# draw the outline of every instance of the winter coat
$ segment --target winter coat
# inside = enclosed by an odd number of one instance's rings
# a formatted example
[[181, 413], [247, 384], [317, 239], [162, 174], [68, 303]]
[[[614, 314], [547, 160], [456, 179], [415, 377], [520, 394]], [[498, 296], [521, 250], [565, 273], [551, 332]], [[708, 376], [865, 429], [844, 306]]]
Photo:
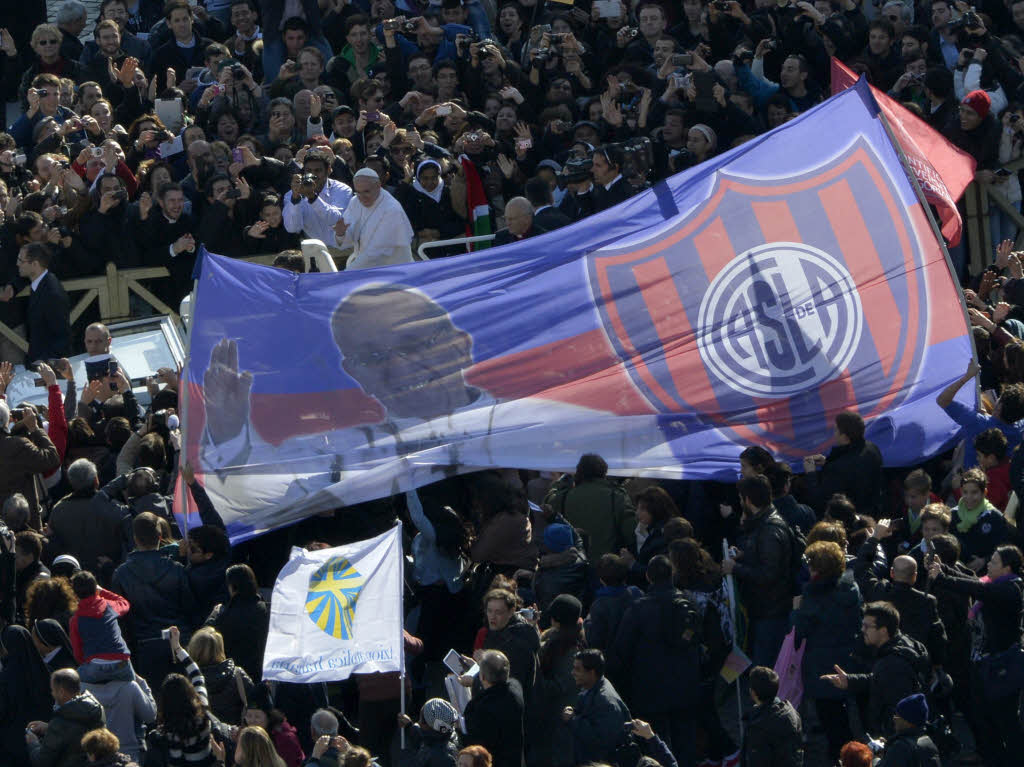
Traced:
[[871, 672], [866, 674], [848, 674], [850, 694], [870, 693], [865, 724], [866, 729], [873, 734], [881, 734], [887, 737], [892, 734], [892, 717], [897, 703], [904, 698], [921, 690], [922, 679], [930, 670], [931, 666], [926, 648], [919, 642], [902, 633], [898, 633], [891, 640], [877, 650]]
[[970, 596], [982, 602], [981, 616], [984, 627], [984, 642], [983, 653], [996, 653], [1004, 651], [1020, 641], [1022, 614], [1024, 610], [1024, 599], [1021, 594], [1024, 589], [1024, 581], [1018, 577], [988, 583], [952, 575], [948, 568], [943, 567], [943, 571], [933, 582], [935, 588], [943, 589]]
[[822, 674], [833, 674], [833, 666], [848, 667], [850, 657], [858, 643], [861, 629], [861, 594], [849, 570], [839, 579], [811, 581], [804, 588], [800, 607], [792, 612], [791, 621], [796, 632], [796, 641], [805, 641], [802, 668], [805, 693], [810, 697], [832, 700], [844, 698], [846, 694], [820, 678]]
[[897, 737], [888, 741], [883, 755], [876, 767], [940, 767], [942, 763], [937, 747], [929, 736], [921, 728], [914, 728], [903, 732]]
[[[488, 630], [483, 639], [482, 650], [498, 650], [504, 653], [509, 660], [511, 677], [519, 682], [526, 700], [531, 698], [536, 676], [537, 658], [540, 642], [539, 636], [535, 627], [517, 614], [512, 616], [505, 628], [500, 631]], [[476, 695], [479, 683], [474, 686], [473, 694]]]
[[818, 520], [812, 508], [804, 504], [798, 503], [793, 496], [789, 494], [773, 499], [773, 504], [781, 517], [795, 530], [799, 530], [801, 535], [806, 536]]
[[590, 581], [590, 568], [585, 556], [575, 548], [571, 548], [566, 551], [556, 554], [548, 554], [541, 556], [539, 564], [534, 580], [534, 589], [538, 607], [545, 611], [554, 598], [561, 594], [569, 594], [578, 598], [585, 607], [589, 601]]
[[545, 501], [558, 513], [562, 514], [571, 525], [584, 531], [588, 540], [587, 556], [590, 561], [597, 562], [604, 553], [615, 553], [633, 541], [636, 522], [632, 501], [619, 485], [607, 479], [598, 479], [567, 487], [564, 482], [556, 483], [549, 492]]
[[82, 737], [89, 731], [104, 727], [106, 722], [103, 707], [90, 692], [83, 692], [56, 709], [48, 724], [47, 731], [38, 743], [28, 746], [33, 767], [84, 767], [88, 762], [81, 748]]
[[556, 655], [558, 643], [563, 640], [563, 632], [550, 629], [541, 636], [540, 664], [538, 670], [535, 701], [527, 715], [532, 726], [527, 731], [544, 733], [545, 737], [535, 739], [532, 745], [534, 761], [549, 767], [563, 767], [573, 764], [573, 736], [560, 716], [566, 706], [572, 706], [576, 703], [578, 692], [572, 672], [576, 653], [580, 647], [576, 644], [570, 644], [566, 650]]
[[776, 697], [772, 702], [755, 706], [748, 714], [744, 715], [745, 723], [745, 736], [742, 749], [742, 767], [802, 767], [804, 758], [802, 739], [802, 724], [799, 716], [791, 704]]
[[122, 554], [120, 534], [122, 514], [118, 508], [109, 503], [107, 498], [90, 488], [86, 491], [76, 492], [66, 496], [55, 505], [48, 519], [48, 523], [53, 533], [51, 539], [57, 551], [75, 556], [83, 569], [97, 572], [99, 556], [106, 556], [115, 562], [120, 561]]
[[137, 551], [131, 553], [123, 564], [114, 571], [112, 582], [112, 590], [125, 596], [133, 606], [127, 617], [133, 629], [136, 640], [159, 638], [163, 629], [169, 626], [178, 626], [186, 632], [194, 625], [196, 616], [196, 605], [188, 580], [185, 568], [163, 556], [159, 551]]
[[223, 722], [230, 725], [241, 723], [244, 706], [243, 700], [239, 695], [236, 673], [240, 676], [242, 687], [247, 700], [254, 688], [253, 681], [244, 670], [234, 664], [233, 660], [229, 658], [221, 662], [201, 667], [206, 682], [211, 711]]
[[594, 648], [605, 650], [612, 644], [623, 616], [632, 604], [644, 594], [636, 586], [619, 586], [615, 587], [603, 586], [596, 591], [595, 598], [584, 624], [588, 645]]
[[[701, 628], [699, 614], [693, 604], [683, 596], [682, 592], [670, 585], [652, 585], [648, 594], [640, 599], [625, 613], [608, 656], [609, 677], [631, 687], [633, 707], [644, 716], [692, 709], [699, 701], [699, 684], [701, 677]], [[687, 610], [691, 611], [692, 624], [685, 624], [683, 613]], [[681, 635], [687, 628], [692, 632], [690, 636]]]
[[736, 562], [733, 573], [738, 585], [741, 599], [752, 619], [786, 617], [792, 608], [793, 576], [791, 569], [791, 557], [792, 535], [786, 523], [770, 505], [742, 521], [739, 547], [744, 556]]
[[531, 524], [528, 516], [517, 511], [501, 511], [482, 525], [477, 539], [471, 547], [470, 555], [473, 562], [491, 562], [497, 565], [504, 565], [533, 570], [536, 565], [538, 552], [533, 537]]
[[954, 507], [952, 517], [950, 532], [957, 538], [961, 545], [961, 561], [968, 563], [975, 558], [980, 558], [987, 561], [997, 546], [1004, 542], [1008, 537], [1006, 521], [1002, 514], [986, 500], [986, 509], [979, 516], [975, 524], [963, 533], [958, 528], [960, 517], [958, 508]]
[[494, 767], [522, 767], [524, 744], [523, 728], [524, 706], [522, 689], [516, 680], [511, 679], [505, 683], [500, 683], [474, 693], [465, 710], [464, 717], [467, 731], [463, 740], [465, 745], [483, 745], [491, 754]]
[[823, 513], [826, 504], [833, 494], [841, 493], [847, 496], [856, 506], [858, 513], [869, 515], [877, 519], [882, 511], [883, 505], [882, 491], [884, 487], [881, 454], [873, 443], [861, 440], [847, 445], [837, 445], [832, 448], [821, 471], [806, 474], [807, 484], [812, 496], [812, 504], [819, 514]]
[[156, 717], [156, 704], [152, 693], [144, 678], [137, 676], [134, 681], [112, 681], [100, 684], [84, 683], [83, 688], [92, 693], [103, 707], [107, 722], [107, 727], [120, 739], [120, 750], [133, 759], [141, 762], [143, 753], [141, 740], [139, 734], [141, 724], [153, 722]]
[[236, 664], [244, 669], [251, 679], [258, 681], [262, 679], [262, 662], [266, 639], [269, 629], [269, 605], [258, 596], [248, 597], [236, 596], [214, 610], [204, 624], [212, 626], [224, 637], [225, 652]]
[[589, 690], [580, 692], [572, 717], [568, 723], [574, 741], [574, 761], [577, 765], [610, 761], [615, 750], [624, 740], [624, 724], [632, 719], [629, 710], [610, 681], [603, 677]]
[[407, 729], [410, 738], [411, 746], [415, 748], [407, 764], [403, 762], [403, 767], [455, 767], [459, 750], [458, 743], [453, 733], [446, 735], [422, 728], [418, 724], [414, 724]]

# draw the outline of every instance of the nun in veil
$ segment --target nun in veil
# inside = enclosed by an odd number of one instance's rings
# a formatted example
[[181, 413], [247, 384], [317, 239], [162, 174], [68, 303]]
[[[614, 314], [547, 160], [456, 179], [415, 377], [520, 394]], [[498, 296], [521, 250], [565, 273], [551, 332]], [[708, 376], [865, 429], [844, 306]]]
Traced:
[[11, 767], [31, 767], [25, 740], [25, 730], [28, 723], [35, 720], [48, 721], [52, 715], [53, 701], [50, 693], [49, 672], [27, 629], [18, 625], [12, 625], [5, 628], [0, 636], [0, 657], [3, 665], [0, 671], [0, 752], [3, 756], [3, 763]]

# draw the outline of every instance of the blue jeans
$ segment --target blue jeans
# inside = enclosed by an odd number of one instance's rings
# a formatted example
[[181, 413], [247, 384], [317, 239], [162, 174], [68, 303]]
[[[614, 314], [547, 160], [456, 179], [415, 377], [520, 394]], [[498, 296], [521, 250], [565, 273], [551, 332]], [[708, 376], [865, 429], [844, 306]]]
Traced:
[[[285, 59], [286, 50], [279, 32], [264, 31], [263, 44], [264, 44], [262, 60], [265, 81], [269, 83], [276, 79], [279, 70]], [[310, 38], [307, 44], [316, 47], [323, 53], [325, 62], [329, 61], [334, 54], [329, 43], [323, 35], [318, 35]]]
[[789, 629], [789, 621], [788, 616], [780, 617], [752, 619], [750, 626], [753, 637], [751, 659], [755, 665], [764, 666], [768, 668], [774, 668], [782, 644]]
[[130, 661], [125, 660], [117, 663], [98, 663], [90, 662], [82, 664], [77, 670], [81, 681], [86, 683], [101, 684], [113, 681], [121, 681], [130, 682], [135, 679], [135, 673]]

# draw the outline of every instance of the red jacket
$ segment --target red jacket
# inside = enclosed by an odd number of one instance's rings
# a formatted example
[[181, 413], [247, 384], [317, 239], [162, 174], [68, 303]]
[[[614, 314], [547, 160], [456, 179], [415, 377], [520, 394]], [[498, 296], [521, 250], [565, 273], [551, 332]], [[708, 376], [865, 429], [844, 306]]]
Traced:
[[95, 658], [106, 660], [129, 660], [130, 654], [121, 634], [117, 619], [129, 612], [130, 604], [124, 597], [99, 587], [94, 596], [81, 600], [69, 623], [71, 644], [75, 658], [81, 665]]

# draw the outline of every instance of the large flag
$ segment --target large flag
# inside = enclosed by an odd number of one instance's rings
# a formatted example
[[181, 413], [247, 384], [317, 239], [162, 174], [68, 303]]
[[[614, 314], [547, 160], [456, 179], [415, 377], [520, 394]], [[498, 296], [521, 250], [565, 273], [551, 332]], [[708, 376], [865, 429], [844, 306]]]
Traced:
[[[962, 230], [962, 220], [955, 203], [974, 178], [976, 163], [973, 157], [950, 142], [940, 133], [897, 101], [872, 85], [871, 89], [914, 173], [928, 202], [937, 208], [942, 224], [942, 233], [953, 247], [959, 242]], [[835, 57], [831, 61], [831, 85], [834, 94], [849, 88], [858, 81], [858, 76]]]
[[[600, 453], [616, 475], [735, 480], [740, 451], [758, 443], [799, 470], [804, 455], [829, 451], [837, 412], [852, 408], [862, 414], [888, 465], [908, 465], [938, 452], [954, 438], [959, 429], [935, 403], [936, 394], [961, 374], [972, 354], [969, 331], [946, 260], [880, 120], [871, 93], [861, 84], [774, 130], [571, 227], [483, 253], [355, 272], [301, 275], [215, 256], [207, 256], [198, 286], [187, 370], [186, 453], [235, 541], [316, 513], [399, 492], [484, 466], [571, 471], [583, 452]], [[964, 387], [961, 401], [973, 403], [973, 387]]]
[[294, 547], [287, 563], [280, 572], [274, 585], [269, 628], [263, 664], [263, 679], [303, 683], [342, 680], [354, 673], [402, 671], [403, 662], [402, 563], [401, 527], [397, 525], [389, 531], [374, 538], [334, 548], [312, 551]]
[[[468, 215], [466, 230], [467, 236], [479, 236], [492, 234], [492, 227], [489, 204], [478, 168], [472, 160], [466, 155], [460, 155], [460, 161], [465, 178]], [[471, 243], [471, 250], [476, 251], [491, 247], [488, 242]]]

